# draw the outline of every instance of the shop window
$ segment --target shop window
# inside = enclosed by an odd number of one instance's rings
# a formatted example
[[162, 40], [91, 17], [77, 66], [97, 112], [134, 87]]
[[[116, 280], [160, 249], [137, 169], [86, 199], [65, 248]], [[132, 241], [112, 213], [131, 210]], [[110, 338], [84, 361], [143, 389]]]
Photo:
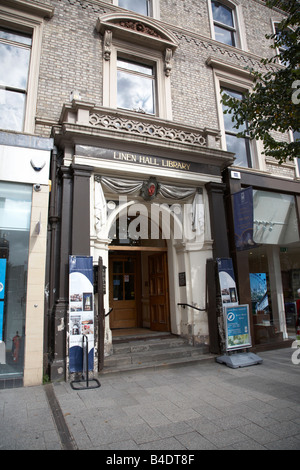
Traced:
[[[252, 168], [252, 162], [250, 140], [247, 136], [243, 138], [237, 137], [237, 133], [247, 131], [247, 122], [244, 123], [244, 125], [239, 127], [238, 129], [234, 127], [234, 123], [232, 122], [232, 118], [230, 113], [224, 113], [229, 108], [223, 105], [224, 126], [225, 130], [226, 142], [227, 151], [235, 153], [235, 159], [234, 165], [237, 166]], [[243, 94], [236, 91], [223, 88], [222, 92], [234, 98], [241, 100], [243, 99]]]
[[236, 36], [236, 24], [235, 13], [234, 9], [228, 6], [217, 1], [212, 0], [211, 3], [212, 12], [214, 29], [214, 35], [216, 40], [228, 45], [235, 47], [237, 45]]
[[154, 67], [122, 59], [118, 59], [117, 64], [117, 105], [119, 108], [128, 109], [149, 114], [155, 114], [154, 87], [155, 82]]
[[22, 376], [23, 372], [25, 332], [25, 319], [29, 238], [31, 208], [32, 186], [5, 182], [0, 182], [0, 274], [1, 278], [0, 301], [0, 377], [9, 377]]
[[252, 310], [254, 330], [255, 344], [262, 344], [279, 343], [286, 339], [295, 339], [297, 320], [300, 314], [300, 242], [289, 246], [263, 245], [249, 252], [249, 274], [251, 293]]
[[19, 131], [23, 130], [28, 84], [28, 80], [32, 40], [30, 35], [2, 28], [0, 28], [0, 60], [1, 64], [0, 75], [0, 129]]

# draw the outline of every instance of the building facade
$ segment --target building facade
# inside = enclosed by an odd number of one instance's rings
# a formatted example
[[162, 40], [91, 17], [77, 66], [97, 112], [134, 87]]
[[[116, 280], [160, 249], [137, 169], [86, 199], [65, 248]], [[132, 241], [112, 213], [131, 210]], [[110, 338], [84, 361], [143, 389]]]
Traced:
[[[35, 25], [28, 26], [3, 19], [3, 42], [13, 42], [12, 32], [26, 34], [34, 31], [31, 55], [37, 57], [32, 103], [20, 85], [9, 84], [11, 91], [25, 94], [33, 128], [11, 129], [4, 126], [3, 136], [32, 133], [50, 157], [42, 171], [48, 169], [52, 187], [49, 193], [48, 180], [30, 180], [30, 184], [40, 184], [45, 193], [43, 218], [49, 205], [47, 247], [43, 246], [43, 261], [47, 264], [41, 289], [45, 294], [45, 331], [44, 352], [51, 379], [67, 378], [69, 373], [69, 338], [78, 333], [78, 321], [83, 303], [76, 295], [69, 300], [69, 256], [92, 257], [95, 267], [101, 258], [105, 271], [104, 312], [112, 312], [105, 317], [104, 356], [112, 354], [112, 331], [119, 329], [145, 328], [183, 336], [205, 353], [219, 344], [217, 317], [208, 294], [207, 262], [221, 258], [232, 258], [240, 302], [251, 306], [251, 327], [254, 346], [282, 342], [292, 334], [293, 311], [300, 276], [299, 229], [299, 167], [293, 162], [281, 166], [264, 158], [260, 143], [238, 139], [219, 102], [222, 90], [240, 97], [254, 85], [247, 67], [261, 68], [260, 58], [273, 54], [264, 35], [272, 32], [283, 14], [279, 11], [270, 11], [261, 0], [216, 1], [126, 0], [61, 0], [35, 1], [5, 0], [0, 15], [35, 16]], [[232, 195], [248, 187], [253, 188], [254, 212], [257, 246], [252, 250], [238, 251], [234, 240]], [[264, 292], [252, 286], [256, 279], [263, 279]], [[24, 312], [24, 324], [30, 325], [30, 307]], [[280, 221], [268, 209], [277, 205]], [[26, 344], [36, 343], [26, 333]], [[95, 348], [99, 351], [99, 340], [95, 333]], [[32, 197], [41, 196], [32, 186]], [[264, 295], [267, 299], [266, 307], [261, 301]], [[34, 28], [40, 28], [40, 39]], [[22, 43], [22, 50], [30, 46]]]

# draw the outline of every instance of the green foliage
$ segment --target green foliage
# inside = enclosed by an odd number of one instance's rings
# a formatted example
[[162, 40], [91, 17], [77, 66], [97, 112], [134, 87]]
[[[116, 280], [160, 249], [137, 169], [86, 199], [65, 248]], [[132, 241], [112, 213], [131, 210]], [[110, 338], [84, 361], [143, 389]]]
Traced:
[[276, 139], [273, 132], [285, 133], [290, 130], [300, 132], [300, 7], [299, 0], [267, 0], [266, 4], [269, 8], [278, 7], [288, 15], [278, 24], [277, 34], [266, 35], [266, 38], [272, 40], [271, 48], [275, 50], [275, 55], [270, 58], [261, 59], [261, 63], [269, 69], [266, 73], [250, 70], [254, 81], [253, 91], [245, 96], [241, 101], [227, 95], [223, 92], [222, 101], [228, 108], [225, 113], [232, 113], [232, 121], [237, 129], [246, 121], [248, 122], [248, 130], [238, 134], [241, 138], [247, 133], [253, 139], [261, 139], [264, 144], [264, 155], [275, 157], [280, 163], [300, 156], [300, 141], [292, 142], [287, 142], [276, 135]]

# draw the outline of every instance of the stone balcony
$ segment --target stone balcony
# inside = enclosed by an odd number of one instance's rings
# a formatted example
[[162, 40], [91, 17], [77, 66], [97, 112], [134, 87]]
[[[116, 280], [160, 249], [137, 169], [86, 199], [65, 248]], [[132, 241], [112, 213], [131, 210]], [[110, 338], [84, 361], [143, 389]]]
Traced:
[[178, 122], [163, 120], [151, 115], [131, 111], [101, 107], [97, 107], [92, 103], [74, 99], [71, 103], [64, 104], [61, 115], [59, 125], [53, 127], [53, 133], [57, 144], [66, 149], [76, 144], [80, 144], [116, 148], [127, 146], [131, 148], [135, 145], [142, 151], [149, 153], [154, 152], [159, 155], [171, 154], [176, 157], [218, 166], [221, 170], [233, 163], [233, 154], [221, 150], [220, 132], [218, 129], [204, 128], [204, 129], [188, 126]]

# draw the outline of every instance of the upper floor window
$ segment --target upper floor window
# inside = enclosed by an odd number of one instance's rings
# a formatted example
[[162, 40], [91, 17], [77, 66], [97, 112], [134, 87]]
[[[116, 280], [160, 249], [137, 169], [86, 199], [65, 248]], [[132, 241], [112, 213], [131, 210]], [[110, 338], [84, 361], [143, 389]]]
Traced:
[[6, 130], [23, 131], [27, 92], [32, 40], [29, 34], [22, 33], [7, 29], [0, 28], [0, 60], [1, 64], [0, 73], [0, 128]]
[[118, 108], [128, 109], [149, 114], [155, 114], [154, 86], [155, 82], [154, 67], [120, 58], [117, 61], [117, 104]]
[[235, 15], [233, 9], [217, 1], [213, 0], [211, 2], [213, 19], [215, 39], [227, 45], [236, 46], [236, 36]]
[[123, 8], [146, 16], [151, 16], [151, 4], [150, 0], [118, 0], [118, 5]]
[[172, 57], [178, 43], [172, 33], [162, 28], [160, 24], [154, 20], [147, 18], [142, 20], [134, 14], [130, 16], [126, 13], [104, 15], [98, 18], [97, 29], [103, 36], [103, 106], [143, 113], [164, 119], [172, 120], [171, 82], [170, 78], [172, 67]]
[[[237, 133], [247, 130], [247, 122], [245, 122], [243, 126], [241, 126], [237, 129], [235, 128], [231, 118], [231, 114], [227, 113], [228, 114], [224, 114], [224, 126], [225, 130], [226, 142], [227, 151], [235, 153], [235, 159], [234, 165], [237, 166], [252, 168], [252, 162], [250, 144], [250, 138], [246, 136], [245, 138], [237, 137]], [[242, 100], [243, 98], [243, 94], [239, 92], [232, 90], [223, 88], [222, 92], [234, 98]], [[223, 112], [227, 109], [223, 104]]]

